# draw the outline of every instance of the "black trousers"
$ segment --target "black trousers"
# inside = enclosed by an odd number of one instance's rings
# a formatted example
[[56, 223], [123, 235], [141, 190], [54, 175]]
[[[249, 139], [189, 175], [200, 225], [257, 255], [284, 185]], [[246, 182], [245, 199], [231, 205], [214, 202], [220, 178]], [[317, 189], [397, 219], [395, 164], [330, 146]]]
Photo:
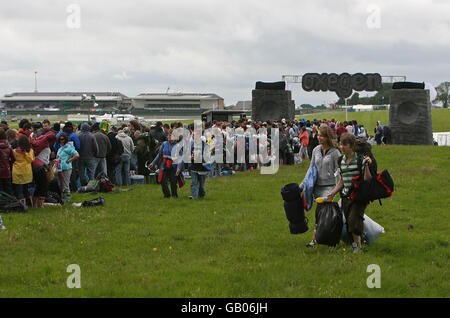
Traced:
[[6, 193], [14, 196], [14, 192], [12, 187], [11, 178], [4, 178], [6, 179], [0, 178], [0, 191], [6, 192]]
[[[162, 180], [161, 181], [161, 185], [163, 193], [165, 198], [169, 198], [172, 194], [172, 197], [178, 197], [177, 192], [177, 182], [176, 169], [172, 168], [165, 168], [163, 174]], [[170, 182], [171, 192], [169, 191], [168, 182]]]
[[45, 197], [47, 193], [48, 189], [48, 183], [46, 174], [44, 169], [43, 166], [34, 166], [32, 169], [33, 174], [33, 178], [35, 185], [35, 189], [34, 196], [37, 197]]
[[115, 172], [117, 164], [112, 160], [108, 160], [107, 158], [107, 171], [108, 177], [113, 184], [116, 184]]

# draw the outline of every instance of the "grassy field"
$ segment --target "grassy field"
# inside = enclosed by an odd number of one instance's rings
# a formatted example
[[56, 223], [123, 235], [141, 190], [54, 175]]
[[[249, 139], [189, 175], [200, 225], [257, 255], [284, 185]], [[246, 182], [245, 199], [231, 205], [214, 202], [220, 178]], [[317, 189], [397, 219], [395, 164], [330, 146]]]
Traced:
[[[342, 244], [336, 248], [322, 246], [309, 250], [304, 245], [311, 240], [314, 221], [314, 210], [307, 212], [310, 228], [308, 232], [300, 235], [290, 235], [279, 190], [287, 183], [302, 181], [307, 169], [307, 165], [281, 167], [277, 175], [261, 175], [256, 171], [238, 172], [234, 175], [207, 180], [207, 197], [202, 200], [191, 202], [189, 182], [179, 191], [180, 199], [164, 199], [159, 185], [131, 186], [129, 192], [102, 194], [106, 201], [105, 207], [85, 208], [73, 207], [34, 209], [25, 214], [14, 213], [2, 214], [7, 230], [0, 232], [0, 297], [273, 297], [449, 297], [449, 231], [450, 147], [418, 146], [380, 146], [373, 149], [380, 168], [388, 168], [396, 183], [396, 190], [392, 198], [384, 200], [382, 206], [373, 202], [366, 211], [369, 216], [385, 228], [386, 233], [381, 235], [374, 245], [365, 247], [365, 254], [353, 255], [350, 247]], [[79, 264], [81, 272], [81, 289], [70, 289], [65, 285], [70, 273], [65, 272], [69, 264]], [[368, 289], [366, 281], [369, 276], [367, 266], [375, 263], [381, 268], [381, 288]], [[74, 194], [71, 201], [78, 202], [96, 197], [94, 194]]]
[[[363, 124], [370, 135], [374, 135], [374, 129], [378, 120], [381, 121], [382, 125], [389, 125], [389, 111], [372, 111], [368, 112], [347, 112], [347, 120], [356, 120], [359, 124]], [[450, 115], [450, 109], [440, 109], [432, 108], [432, 124], [433, 132], [443, 132], [450, 131], [450, 125], [449, 121]], [[338, 121], [346, 121], [346, 115], [345, 111], [340, 111], [338, 112], [329, 112], [296, 116], [296, 118], [303, 118], [311, 120], [316, 119], [320, 120], [324, 118], [328, 120], [334, 118]]]

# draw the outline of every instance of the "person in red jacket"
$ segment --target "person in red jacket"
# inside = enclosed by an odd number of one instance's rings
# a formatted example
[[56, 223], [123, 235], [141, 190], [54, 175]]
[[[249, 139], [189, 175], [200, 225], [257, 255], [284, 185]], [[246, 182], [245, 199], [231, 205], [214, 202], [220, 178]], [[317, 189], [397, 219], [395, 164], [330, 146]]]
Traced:
[[31, 134], [32, 124], [28, 122], [27, 122], [23, 124], [22, 129], [21, 127], [18, 133], [17, 139], [20, 138], [21, 135], [26, 135], [29, 139], [30, 143], [31, 141]]
[[0, 129], [0, 190], [9, 194], [14, 195], [12, 187], [11, 178], [11, 167], [15, 160], [16, 160], [14, 152], [8, 141], [6, 136], [6, 132], [2, 129]]
[[303, 126], [299, 134], [299, 138], [301, 141], [300, 156], [301, 160], [305, 159], [309, 159], [308, 154], [307, 147], [309, 143], [309, 136], [308, 132], [304, 126]]
[[338, 126], [336, 130], [337, 142], [340, 142], [340, 137], [342, 134], [347, 132], [347, 129], [344, 127], [348, 124], [346, 122], [342, 123], [343, 122], [338, 122]]
[[42, 132], [39, 137], [35, 138], [31, 143], [33, 149], [36, 157], [32, 165], [33, 178], [35, 185], [35, 189], [33, 197], [33, 207], [43, 207], [43, 205], [48, 188], [47, 171], [50, 160], [51, 151], [50, 146], [53, 145], [56, 139], [56, 136], [54, 132], [50, 130]]

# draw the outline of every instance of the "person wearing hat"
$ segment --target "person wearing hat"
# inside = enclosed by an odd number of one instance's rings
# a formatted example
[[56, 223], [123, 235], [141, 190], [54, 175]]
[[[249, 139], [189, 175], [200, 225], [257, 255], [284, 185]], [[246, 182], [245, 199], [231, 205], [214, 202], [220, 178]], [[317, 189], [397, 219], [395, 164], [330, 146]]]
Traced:
[[80, 156], [79, 161], [79, 165], [80, 181], [82, 186], [85, 186], [90, 181], [95, 179], [96, 158], [98, 151], [98, 145], [96, 140], [94, 136], [90, 132], [90, 125], [84, 122], [81, 126], [81, 130], [78, 136], [80, 143], [80, 150], [78, 151]]

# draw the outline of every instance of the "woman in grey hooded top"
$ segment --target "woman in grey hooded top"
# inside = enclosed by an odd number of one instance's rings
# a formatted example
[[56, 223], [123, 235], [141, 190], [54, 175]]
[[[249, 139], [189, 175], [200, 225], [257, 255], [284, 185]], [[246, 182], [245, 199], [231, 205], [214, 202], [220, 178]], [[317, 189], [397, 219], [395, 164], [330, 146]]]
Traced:
[[[336, 185], [336, 173], [339, 166], [338, 163], [338, 159], [341, 154], [339, 150], [333, 130], [328, 125], [323, 125], [319, 127], [318, 137], [319, 141], [319, 145], [314, 148], [312, 152], [311, 165], [314, 163], [317, 168], [317, 180], [315, 184], [313, 193], [314, 199], [321, 197], [327, 198]], [[313, 240], [307, 244], [307, 247], [311, 247], [317, 244], [315, 240], [315, 234]]]
[[116, 183], [118, 186], [127, 185], [131, 185], [130, 175], [130, 171], [131, 155], [135, 147], [132, 139], [129, 135], [130, 131], [126, 126], [123, 130], [119, 130], [118, 135], [117, 133], [116, 139], [122, 143], [124, 150], [120, 157], [121, 159], [120, 163], [116, 167], [115, 177], [116, 179]]

